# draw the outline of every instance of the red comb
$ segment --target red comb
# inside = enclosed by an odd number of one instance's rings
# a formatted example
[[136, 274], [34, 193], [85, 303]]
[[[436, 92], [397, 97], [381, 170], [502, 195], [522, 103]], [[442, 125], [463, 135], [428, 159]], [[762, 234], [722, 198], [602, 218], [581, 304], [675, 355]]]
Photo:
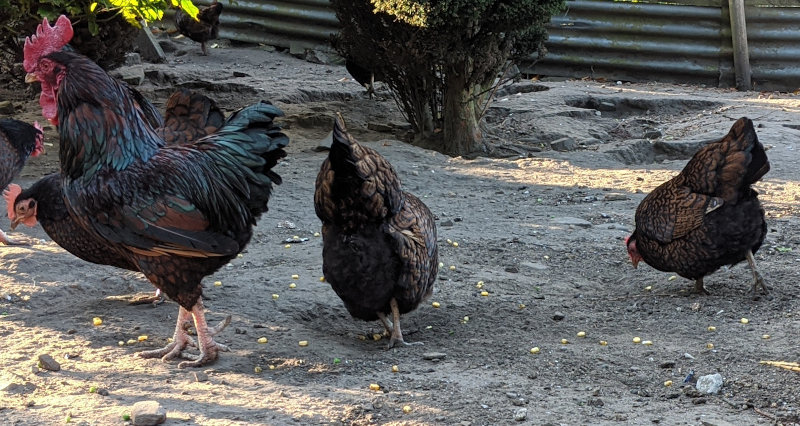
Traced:
[[65, 15], [61, 15], [57, 20], [54, 26], [50, 26], [47, 18], [44, 18], [42, 23], [37, 28], [36, 34], [26, 38], [24, 46], [24, 55], [23, 66], [26, 72], [33, 72], [39, 59], [44, 56], [62, 49], [70, 41], [73, 36], [73, 29], [70, 21]]
[[14, 205], [17, 197], [21, 194], [22, 190], [20, 186], [12, 183], [3, 192], [3, 196], [6, 202], [7, 206], [7, 213], [10, 220], [13, 220], [15, 217], [15, 210]]

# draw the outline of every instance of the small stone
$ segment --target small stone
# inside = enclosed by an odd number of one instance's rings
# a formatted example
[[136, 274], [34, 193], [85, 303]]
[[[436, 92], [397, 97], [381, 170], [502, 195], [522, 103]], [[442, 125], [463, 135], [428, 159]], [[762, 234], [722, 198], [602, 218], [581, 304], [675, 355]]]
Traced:
[[718, 373], [710, 375], [707, 375], [699, 377], [695, 386], [698, 391], [705, 394], [716, 394], [721, 388], [723, 384], [723, 377]]
[[160, 424], [166, 422], [166, 412], [160, 404], [156, 401], [139, 401], [132, 406], [131, 413], [131, 419], [134, 426], [147, 426]]
[[561, 312], [558, 311], [553, 314], [552, 319], [556, 321], [560, 321], [564, 319], [565, 317], [565, 315]]
[[662, 132], [656, 129], [649, 129], [644, 132], [644, 138], [649, 139], [657, 139], [661, 137], [663, 135]]
[[197, 371], [199, 372], [194, 372], [193, 371], [192, 376], [196, 382], [204, 382], [209, 380], [209, 378], [207, 374], [203, 372]]
[[141, 57], [138, 53], [134, 52], [130, 52], [125, 55], [125, 60], [124, 64], [128, 66], [133, 65], [141, 64], [142, 62]]
[[599, 398], [592, 398], [588, 401], [588, 405], [595, 407], [602, 407], [604, 406], [604, 402]]
[[124, 81], [124, 82], [134, 86], [137, 86], [143, 83], [145, 79], [145, 73], [142, 64], [138, 64], [136, 65], [119, 67], [110, 74], [115, 77]]
[[453, 221], [449, 220], [445, 220], [447, 221], [442, 221], [439, 226], [444, 227], [451, 227], [454, 225]]
[[578, 146], [574, 139], [570, 137], [564, 137], [551, 142], [550, 143], [551, 149], [561, 152], [566, 152], [575, 150]]
[[109, 391], [101, 388], [97, 392], [97, 394], [103, 396], [107, 396], [109, 395]]
[[519, 422], [526, 420], [527, 414], [527, 408], [520, 408], [516, 410], [515, 411], [514, 416], [514, 420], [517, 421], [521, 421]]
[[47, 354], [39, 355], [38, 359], [43, 369], [51, 371], [60, 371], [61, 367], [59, 363], [51, 356]]
[[667, 361], [660, 364], [659, 367], [663, 369], [667, 369], [674, 368], [676, 364], [674, 361]]
[[617, 107], [613, 102], [606, 101], [602, 101], [597, 105], [597, 109], [601, 111], [616, 111]]
[[250, 74], [244, 72], [238, 71], [234, 71], [233, 74], [234, 77], [250, 77]]
[[422, 355], [423, 359], [428, 360], [436, 361], [444, 359], [447, 355], [445, 353], [435, 352], [427, 352]]

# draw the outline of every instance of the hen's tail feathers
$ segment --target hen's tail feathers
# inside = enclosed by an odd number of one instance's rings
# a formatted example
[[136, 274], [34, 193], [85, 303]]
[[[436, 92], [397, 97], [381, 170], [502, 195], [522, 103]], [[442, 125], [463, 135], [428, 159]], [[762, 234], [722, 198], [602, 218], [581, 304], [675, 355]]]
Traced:
[[164, 127], [160, 129], [162, 136], [168, 145], [176, 145], [188, 143], [215, 132], [225, 124], [225, 116], [214, 100], [204, 95], [185, 89], [179, 89], [173, 93], [167, 101], [165, 114]]
[[354, 156], [353, 147], [358, 144], [347, 131], [343, 116], [338, 112], [335, 118], [334, 127], [332, 135], [332, 142], [329, 154], [329, 158], [333, 169], [341, 172], [354, 171], [354, 167], [357, 160]]
[[222, 127], [215, 133], [200, 140], [197, 146], [212, 156], [236, 188], [247, 196], [250, 208], [256, 211], [266, 211], [266, 202], [269, 197], [272, 183], [279, 184], [283, 181], [278, 174], [271, 170], [286, 153], [284, 149], [290, 140], [272, 120], [277, 117], [283, 116], [283, 112], [267, 101], [261, 101], [233, 113]]
[[746, 117], [741, 117], [732, 127], [729, 136], [734, 140], [740, 150], [750, 153], [751, 159], [744, 177], [744, 182], [748, 185], [753, 184], [762, 178], [770, 170], [770, 165], [764, 148], [758, 139], [752, 120]]

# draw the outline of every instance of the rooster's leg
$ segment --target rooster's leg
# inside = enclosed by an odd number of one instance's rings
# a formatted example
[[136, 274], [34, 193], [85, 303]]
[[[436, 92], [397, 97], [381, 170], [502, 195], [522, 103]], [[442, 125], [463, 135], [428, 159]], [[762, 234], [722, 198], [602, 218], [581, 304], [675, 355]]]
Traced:
[[696, 280], [695, 284], [694, 293], [701, 294], [710, 295], [710, 292], [709, 292], [704, 288], [703, 279], [702, 277]]
[[761, 286], [763, 290], [763, 294], [766, 295], [769, 293], [769, 290], [765, 283], [763, 278], [756, 268], [755, 261], [753, 256], [752, 251], [748, 250], [746, 257], [749, 265], [753, 273], [754, 281], [752, 291], [752, 295], [754, 299], [757, 298], [758, 287]]
[[173, 337], [173, 341], [165, 347], [160, 349], [140, 352], [136, 355], [142, 358], [151, 358], [160, 357], [164, 362], [180, 355], [182, 350], [194, 343], [186, 331], [184, 324], [191, 319], [192, 314], [184, 308], [180, 306], [177, 323]]
[[4, 244], [5, 245], [28, 245], [27, 243], [19, 241], [12, 239], [5, 234], [6, 233], [1, 230], [0, 231], [0, 243]]
[[402, 332], [400, 326], [400, 314], [398, 306], [396, 299], [392, 298], [390, 304], [392, 312], [393, 326], [390, 341], [387, 348], [393, 348], [399, 344], [406, 345], [423, 345], [423, 342], [418, 342], [408, 343], [403, 340]]
[[192, 307], [191, 314], [194, 319], [194, 324], [197, 335], [197, 342], [200, 353], [197, 357], [187, 357], [191, 361], [185, 361], [178, 364], [179, 368], [192, 367], [198, 367], [218, 359], [218, 352], [230, 350], [227, 346], [218, 343], [213, 340], [213, 336], [222, 331], [230, 322], [229, 317], [217, 327], [208, 327], [204, 314], [203, 309], [202, 299], [198, 299], [195, 305]]

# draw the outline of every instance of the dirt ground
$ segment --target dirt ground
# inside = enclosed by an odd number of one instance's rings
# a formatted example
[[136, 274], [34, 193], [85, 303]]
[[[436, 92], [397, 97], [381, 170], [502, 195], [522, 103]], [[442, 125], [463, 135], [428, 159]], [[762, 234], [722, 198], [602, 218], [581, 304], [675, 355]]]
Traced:
[[[292, 140], [288, 157], [277, 169], [284, 178], [245, 253], [204, 282], [207, 313], [210, 323], [231, 315], [234, 322], [218, 338], [232, 348], [214, 364], [195, 370], [179, 370], [177, 363], [133, 358], [136, 351], [163, 346], [173, 330], [177, 304], [132, 305], [128, 302], [154, 290], [140, 274], [85, 263], [56, 246], [39, 227], [19, 230], [35, 238], [31, 247], [0, 247], [0, 417], [2, 424], [122, 424], [135, 401], [156, 400], [167, 410], [167, 424], [385, 424], [389, 425], [614, 424], [791, 424], [800, 422], [800, 374], [758, 363], [762, 360], [800, 361], [800, 293], [798, 267], [800, 260], [800, 96], [782, 93], [745, 93], [693, 86], [585, 81], [525, 80], [502, 92], [487, 114], [487, 133], [498, 145], [494, 157], [452, 158], [398, 141], [405, 122], [385, 88], [378, 84], [378, 100], [368, 100], [341, 66], [315, 64], [269, 48], [217, 46], [204, 58], [196, 44], [176, 39], [167, 64], [143, 64], [149, 80], [139, 88], [159, 106], [177, 85], [204, 91], [228, 111], [260, 99], [271, 99], [287, 113], [283, 123]], [[313, 210], [314, 179], [326, 153], [314, 150], [331, 129], [333, 113], [341, 110], [355, 136], [390, 159], [407, 189], [420, 197], [437, 216], [441, 269], [433, 297], [403, 319], [406, 338], [425, 345], [386, 350], [386, 340], [372, 340], [380, 325], [353, 320], [321, 276], [320, 224]], [[750, 300], [751, 272], [743, 264], [707, 277], [708, 297], [688, 293], [694, 283], [645, 265], [633, 270], [622, 242], [633, 228], [634, 210], [646, 193], [681, 169], [700, 141], [722, 136], [741, 115], [754, 118], [773, 167], [757, 187], [768, 216], [769, 234], [755, 261], [772, 289], [771, 299]], [[24, 187], [58, 167], [57, 135], [47, 128], [48, 154], [31, 160], [18, 181]], [[33, 90], [0, 89], [0, 96], [17, 104], [16, 119], [41, 119]], [[695, 378], [717, 372], [725, 378], [721, 393], [705, 396], [684, 380], [693, 371]], [[62, 365], [57, 372], [36, 369], [39, 354], [49, 354]], [[295, 236], [309, 239], [286, 248], [284, 240]], [[658, 136], [655, 143], [641, 139], [646, 131]], [[635, 336], [653, 344], [634, 344]]]

